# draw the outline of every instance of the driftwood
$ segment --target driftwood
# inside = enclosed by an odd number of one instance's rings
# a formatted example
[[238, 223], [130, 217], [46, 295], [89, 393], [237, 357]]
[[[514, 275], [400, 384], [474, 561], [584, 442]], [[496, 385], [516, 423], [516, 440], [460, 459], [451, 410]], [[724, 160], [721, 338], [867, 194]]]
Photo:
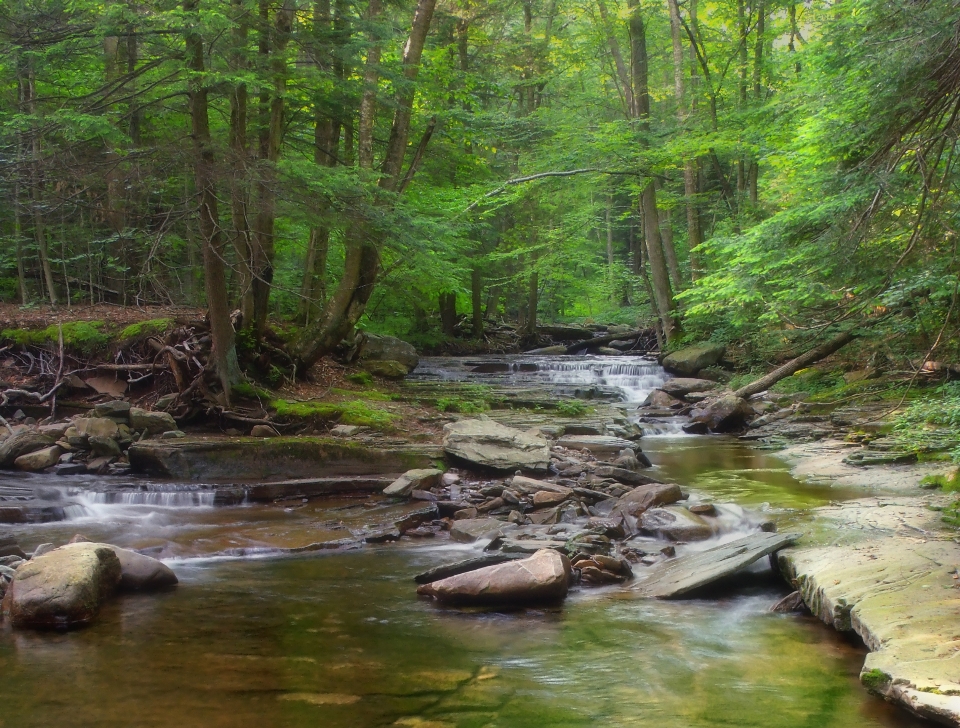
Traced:
[[835, 352], [857, 337], [860, 331], [849, 330], [838, 335], [821, 345], [791, 360], [763, 377], [735, 391], [734, 395], [741, 398], [746, 398], [768, 389], [779, 381], [816, 362]]
[[601, 346], [619, 340], [638, 340], [642, 337], [648, 335], [650, 331], [644, 330], [637, 330], [618, 334], [609, 334], [599, 337], [580, 341], [567, 347], [566, 353], [571, 354], [583, 349]]

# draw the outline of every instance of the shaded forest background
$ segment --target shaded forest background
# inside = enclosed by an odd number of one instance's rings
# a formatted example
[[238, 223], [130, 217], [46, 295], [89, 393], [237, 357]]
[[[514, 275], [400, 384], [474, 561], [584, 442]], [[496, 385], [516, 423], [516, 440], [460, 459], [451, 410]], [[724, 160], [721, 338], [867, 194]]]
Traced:
[[544, 322], [597, 321], [656, 327], [666, 346], [693, 340], [735, 341], [759, 361], [843, 331], [869, 326], [888, 353], [920, 351], [928, 358], [957, 359], [957, 118], [960, 107], [960, 3], [954, 1], [616, 0], [314, 0], [200, 0], [98, 3], [87, 0], [12, 0], [0, 12], [0, 186], [0, 299], [25, 304], [208, 305], [224, 371], [234, 331], [216, 325], [237, 309], [240, 342], [260, 341], [271, 327], [281, 328], [292, 357], [303, 368], [331, 350], [355, 324], [431, 348], [454, 338], [479, 338], [494, 322], [509, 322], [523, 333]]

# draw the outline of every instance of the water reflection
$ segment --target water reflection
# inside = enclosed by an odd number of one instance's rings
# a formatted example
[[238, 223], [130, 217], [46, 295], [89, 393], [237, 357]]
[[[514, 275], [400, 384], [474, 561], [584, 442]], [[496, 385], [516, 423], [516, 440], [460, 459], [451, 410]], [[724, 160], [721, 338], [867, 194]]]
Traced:
[[116, 601], [92, 628], [67, 635], [21, 633], [0, 636], [0, 692], [5, 726], [316, 726], [354, 728], [394, 725], [428, 727], [639, 726], [687, 728], [691, 726], [868, 727], [915, 725], [911, 720], [864, 693], [855, 678], [863, 655], [814, 621], [770, 615], [766, 610], [777, 593], [762, 589], [720, 602], [671, 603], [617, 600], [596, 592], [575, 594], [562, 609], [503, 614], [450, 612], [413, 597], [411, 574], [448, 557], [441, 550], [407, 548], [265, 562], [238, 562], [182, 569], [183, 583], [174, 593]]

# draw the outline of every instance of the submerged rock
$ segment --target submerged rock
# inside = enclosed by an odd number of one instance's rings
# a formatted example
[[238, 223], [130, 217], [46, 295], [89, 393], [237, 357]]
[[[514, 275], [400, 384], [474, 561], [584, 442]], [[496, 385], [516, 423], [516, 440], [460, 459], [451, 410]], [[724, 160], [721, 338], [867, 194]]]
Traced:
[[105, 546], [113, 550], [119, 560], [121, 568], [121, 576], [118, 586], [121, 590], [130, 591], [143, 591], [159, 589], [175, 585], [179, 582], [176, 574], [166, 565], [156, 559], [134, 551], [106, 544], [92, 544], [96, 546]]
[[623, 449], [633, 449], [635, 446], [633, 442], [623, 438], [603, 435], [565, 435], [558, 440], [557, 445], [575, 450], [588, 449], [595, 456], [605, 455], [610, 456], [618, 456]]
[[88, 624], [96, 617], [102, 604], [120, 582], [122, 569], [120, 560], [112, 548], [103, 544], [77, 543], [61, 547], [33, 559], [19, 568], [5, 598], [5, 606], [14, 627], [69, 628]]
[[619, 498], [616, 507], [620, 512], [634, 517], [638, 517], [651, 508], [673, 504], [682, 499], [682, 492], [679, 486], [675, 484], [653, 483], [637, 487]]
[[709, 538], [716, 533], [716, 528], [703, 517], [694, 514], [682, 507], [649, 508], [640, 517], [638, 526], [643, 533], [675, 541], [701, 541]]
[[502, 471], [522, 469], [545, 472], [550, 462], [550, 451], [546, 440], [526, 432], [505, 426], [491, 420], [468, 419], [448, 424], [444, 428], [443, 448], [447, 454], [479, 466]]
[[419, 586], [417, 594], [433, 597], [443, 603], [458, 605], [503, 606], [517, 606], [563, 600], [567, 593], [569, 585], [570, 564], [566, 557], [551, 549], [541, 549], [529, 558], [486, 567]]

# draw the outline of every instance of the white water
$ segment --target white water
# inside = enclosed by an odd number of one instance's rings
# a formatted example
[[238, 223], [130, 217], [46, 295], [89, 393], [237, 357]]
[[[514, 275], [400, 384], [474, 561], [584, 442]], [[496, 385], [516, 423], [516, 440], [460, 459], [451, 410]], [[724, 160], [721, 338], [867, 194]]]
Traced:
[[640, 403], [653, 391], [663, 385], [668, 376], [662, 367], [653, 360], [626, 356], [597, 358], [585, 357], [540, 360], [536, 362], [538, 371], [550, 383], [565, 384], [610, 386], [620, 391], [626, 404]]

